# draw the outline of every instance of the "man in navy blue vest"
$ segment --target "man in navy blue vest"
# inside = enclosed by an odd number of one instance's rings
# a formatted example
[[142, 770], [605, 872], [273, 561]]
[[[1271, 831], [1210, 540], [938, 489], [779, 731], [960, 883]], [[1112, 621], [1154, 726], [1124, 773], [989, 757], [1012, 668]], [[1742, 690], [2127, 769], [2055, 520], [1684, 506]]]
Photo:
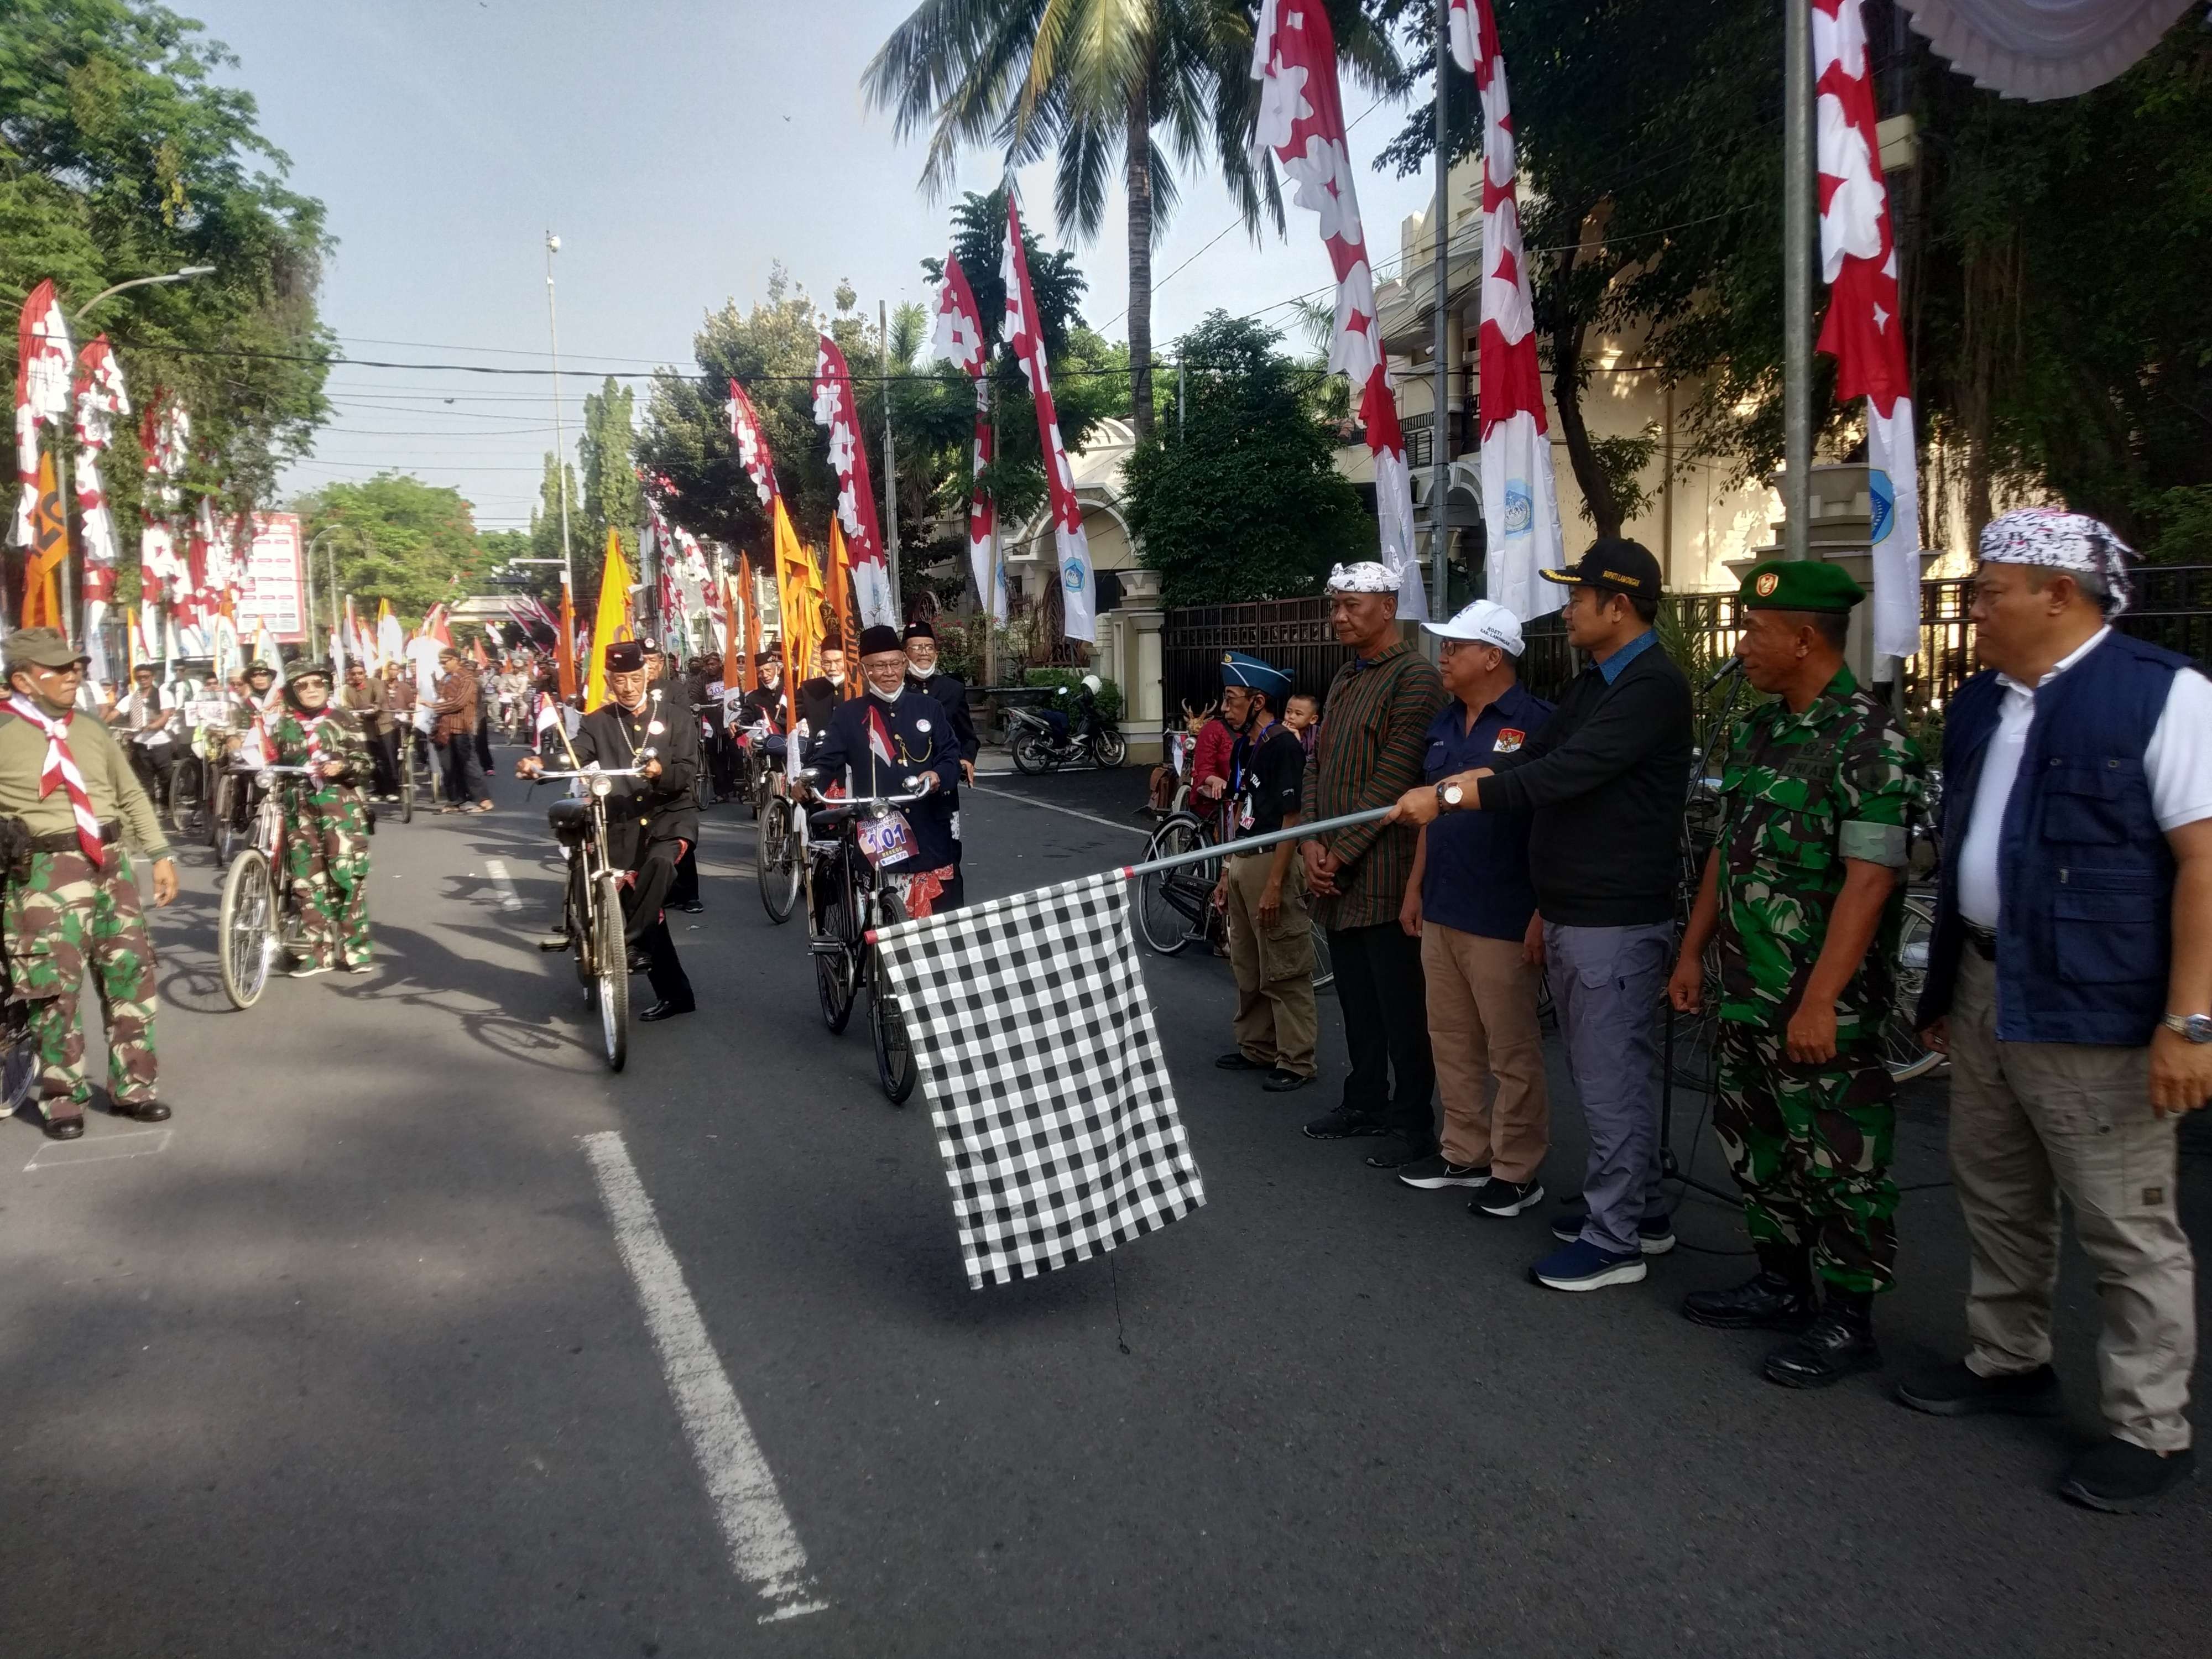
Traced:
[[2097, 1273], [2103, 1319], [2097, 1352], [2108, 1440], [2075, 1459], [2057, 1488], [2063, 1497], [2101, 1510], [2132, 1510], [2192, 1472], [2188, 1396], [2196, 1341], [2193, 1258], [2176, 1211], [2176, 1123], [2212, 1095], [2212, 685], [2183, 658], [2112, 629], [2128, 598], [2125, 548], [2106, 526], [2080, 515], [2040, 507], [2002, 515], [1982, 532], [1972, 612], [1984, 672], [1960, 689], [1946, 714], [1944, 854], [1939, 917], [1918, 1024], [1953, 1060], [1950, 1159], [1972, 1244], [1967, 1358], [1900, 1385], [1902, 1403], [1937, 1415], [2057, 1413], [2057, 1381], [2049, 1362], [2063, 1195]]

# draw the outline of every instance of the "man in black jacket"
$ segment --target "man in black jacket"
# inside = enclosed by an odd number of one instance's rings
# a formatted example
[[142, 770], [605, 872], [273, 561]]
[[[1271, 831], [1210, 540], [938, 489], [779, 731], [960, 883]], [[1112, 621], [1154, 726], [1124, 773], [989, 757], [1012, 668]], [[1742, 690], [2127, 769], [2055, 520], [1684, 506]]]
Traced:
[[[695, 1010], [693, 990], [678, 958], [663, 911], [680, 860], [698, 837], [698, 817], [694, 793], [701, 756], [697, 723], [688, 711], [662, 710], [649, 697], [645, 652], [637, 641], [614, 642], [605, 648], [609, 702], [584, 716], [570, 744], [577, 763], [614, 770], [637, 768], [642, 776], [615, 779], [605, 805], [611, 860], [635, 877], [624, 889], [623, 904], [631, 971], [647, 971], [657, 1001], [638, 1017], [650, 1023]], [[534, 755], [518, 763], [517, 775], [531, 779], [544, 768]]]
[[798, 716], [808, 725], [810, 739], [819, 740], [828, 729], [838, 706], [848, 699], [846, 657], [842, 643], [834, 640], [821, 646], [819, 654], [821, 674], [802, 682], [797, 689]]
[[[939, 702], [958, 750], [962, 778], [972, 785], [981, 743], [968, 708], [966, 686], [957, 677], [939, 671], [939, 644], [933, 628], [926, 620], [908, 623], [902, 638], [908, 659], [907, 683], [909, 688], [927, 694]], [[953, 791], [950, 802], [955, 873], [938, 908], [952, 909], [964, 902], [964, 878], [960, 872], [962, 853], [957, 793]]]
[[1398, 804], [1398, 822], [1428, 823], [1441, 811], [1487, 810], [1532, 812], [1531, 868], [1544, 927], [1548, 978], [1591, 1144], [1583, 1190], [1589, 1213], [1570, 1212], [1553, 1227], [1564, 1245], [1530, 1269], [1535, 1282], [1561, 1291], [1584, 1291], [1644, 1279], [1645, 1255], [1662, 1254], [1674, 1243], [1661, 1195], [1656, 1025], [1673, 948], [1680, 826], [1693, 750], [1692, 691], [1652, 631], [1662, 582], [1656, 559], [1634, 541], [1601, 538], [1574, 569], [1540, 573], [1571, 591], [1565, 611], [1569, 641], [1591, 659], [1539, 735], [1498, 763], [1409, 792]]

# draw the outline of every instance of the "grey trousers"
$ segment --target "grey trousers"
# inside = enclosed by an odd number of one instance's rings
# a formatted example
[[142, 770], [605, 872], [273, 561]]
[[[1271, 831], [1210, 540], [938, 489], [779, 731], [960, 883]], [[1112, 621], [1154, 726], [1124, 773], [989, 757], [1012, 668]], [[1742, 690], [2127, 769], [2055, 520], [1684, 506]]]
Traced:
[[2096, 1348], [2103, 1413], [2115, 1437], [2164, 1454], [2191, 1445], [2186, 1409], [2196, 1352], [2196, 1293], [2192, 1249], [2176, 1213], [2176, 1118], [2155, 1115], [2148, 1095], [2147, 1048], [1997, 1041], [1994, 967], [1970, 948], [1962, 954], [1950, 1023], [1952, 1080], [1948, 1152], [1972, 1247], [1966, 1321], [1972, 1346], [1966, 1364], [1983, 1377], [2029, 1370], [2051, 1361], [2052, 1303], [2058, 1273], [2062, 1194], [2071, 1210], [2077, 1239], [2094, 1265], [2102, 1321]]
[[1612, 1253], [1639, 1253], [1638, 1222], [1665, 1212], [1660, 1189], [1658, 1024], [1674, 941], [1673, 924], [1664, 922], [1635, 927], [1590, 927], [1547, 924], [1545, 930], [1548, 980], [1590, 1144], [1583, 1192], [1589, 1210], [1581, 1238]]

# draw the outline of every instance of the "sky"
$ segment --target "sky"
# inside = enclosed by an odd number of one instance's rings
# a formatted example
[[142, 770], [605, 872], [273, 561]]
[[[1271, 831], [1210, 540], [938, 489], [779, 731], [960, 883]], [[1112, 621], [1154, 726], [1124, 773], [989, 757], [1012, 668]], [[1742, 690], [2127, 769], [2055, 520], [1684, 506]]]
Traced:
[[[919, 261], [942, 255], [951, 235], [948, 203], [921, 190], [922, 141], [896, 139], [890, 115], [868, 109], [859, 88], [864, 66], [915, 1], [681, 0], [170, 0], [240, 59], [223, 76], [254, 94], [264, 133], [291, 159], [290, 186], [324, 202], [337, 247], [325, 269], [320, 311], [348, 357], [540, 370], [549, 366], [544, 234], [555, 231], [561, 360], [562, 394], [572, 457], [581, 398], [602, 373], [695, 366], [689, 344], [701, 318], [730, 301], [759, 301], [777, 261], [826, 308], [841, 279], [859, 291], [861, 308], [932, 298]], [[331, 373], [332, 420], [283, 483], [289, 492], [396, 468], [462, 490], [487, 530], [526, 526], [555, 428], [550, 378], [342, 365]], [[1331, 283], [1314, 215], [1291, 207], [1287, 238], [1250, 239], [1218, 180], [1188, 177], [1177, 214], [1154, 246], [1156, 350], [1216, 307], [1290, 323], [1283, 301]], [[1117, 194], [1100, 236], [1077, 251], [1091, 285], [1085, 315], [1111, 338], [1126, 338], [1126, 210]], [[1377, 263], [1396, 253], [1400, 220], [1426, 203], [1428, 183], [1363, 169], [1360, 201]], [[1364, 168], [1402, 122], [1402, 112], [1347, 85], [1354, 155]], [[1051, 247], [1066, 245], [1052, 217], [1049, 169], [1019, 176], [1027, 222]], [[988, 189], [1000, 170], [994, 153], [964, 155], [955, 190]]]

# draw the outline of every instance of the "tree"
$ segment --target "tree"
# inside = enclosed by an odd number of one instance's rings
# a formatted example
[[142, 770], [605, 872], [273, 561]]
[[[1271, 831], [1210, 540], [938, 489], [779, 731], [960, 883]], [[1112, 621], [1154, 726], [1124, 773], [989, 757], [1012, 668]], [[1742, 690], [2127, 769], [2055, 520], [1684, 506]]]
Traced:
[[1317, 592], [1332, 562], [1350, 557], [1372, 537], [1371, 521], [1355, 489], [1334, 469], [1334, 432], [1310, 409], [1311, 372], [1277, 351], [1280, 334], [1255, 322], [1214, 312], [1176, 345], [1181, 357], [1198, 366], [1187, 370], [1187, 406], [1182, 428], [1140, 444], [1127, 465], [1126, 512], [1146, 566], [1162, 572], [1164, 602], [1174, 606], [1279, 598]]
[[[211, 78], [236, 61], [196, 25], [157, 5], [127, 0], [13, 0], [0, 10], [0, 289], [12, 308], [39, 280], [52, 278], [79, 338], [106, 331], [140, 409], [164, 388], [191, 410], [195, 454], [186, 488], [238, 511], [270, 502], [283, 462], [302, 453], [328, 410], [322, 392], [331, 346], [314, 303], [327, 242], [322, 204], [283, 186], [288, 161], [258, 131], [253, 99]], [[119, 429], [102, 480], [122, 522], [136, 517], [143, 465], [134, 431]], [[76, 311], [110, 284], [190, 264], [214, 265], [212, 276], [119, 293], [81, 322]], [[12, 381], [16, 357], [14, 329], [0, 330], [0, 374]]]
[[339, 592], [352, 594], [373, 613], [378, 601], [386, 599], [410, 625], [434, 605], [465, 596], [470, 584], [495, 561], [475, 527], [471, 505], [452, 487], [433, 486], [406, 474], [388, 471], [362, 483], [331, 483], [294, 502], [308, 538], [332, 531], [325, 544], [335, 559]]
[[[1151, 251], [1176, 200], [1176, 173], [1156, 131], [1182, 167], [1217, 165], [1255, 235], [1264, 216], [1281, 230], [1284, 218], [1272, 162], [1255, 166], [1248, 149], [1259, 96], [1249, 74], [1254, 38], [1250, 8], [1241, 0], [1157, 0], [1145, 6], [1102, 0], [923, 0], [870, 63], [862, 86], [873, 104], [893, 111], [898, 136], [929, 130], [925, 185], [948, 185], [962, 147], [988, 143], [1003, 149], [1008, 171], [1051, 155], [1057, 160], [1055, 210], [1061, 230], [1091, 239], [1103, 223], [1117, 154], [1127, 197], [1131, 412], [1140, 437], [1153, 430]], [[1354, 3], [1329, 3], [1340, 46], [1362, 70], [1381, 78], [1396, 67], [1387, 38], [1368, 26]]]
[[557, 609], [562, 573], [558, 564], [564, 557], [562, 489], [565, 483], [568, 523], [567, 552], [575, 576], [577, 605], [580, 611], [597, 591], [598, 574], [604, 563], [604, 543], [592, 544], [583, 518], [582, 497], [573, 467], [564, 466], [554, 453], [545, 453], [539, 500], [533, 508], [526, 545], [520, 554], [502, 550], [500, 558], [523, 556], [552, 562], [533, 565], [519, 573], [518, 586]]
[[597, 565], [603, 562], [608, 532], [613, 530], [632, 568], [636, 569], [640, 534], [643, 520], [643, 500], [635, 464], [634, 393], [610, 375], [599, 392], [585, 396], [578, 459], [581, 474], [583, 520]]

